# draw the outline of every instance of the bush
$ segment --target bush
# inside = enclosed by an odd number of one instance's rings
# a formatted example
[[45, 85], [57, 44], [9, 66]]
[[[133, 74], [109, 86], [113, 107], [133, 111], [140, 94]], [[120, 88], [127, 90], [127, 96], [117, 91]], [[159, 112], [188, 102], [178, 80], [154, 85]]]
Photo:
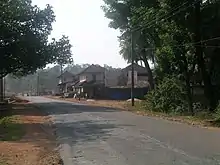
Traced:
[[145, 105], [148, 110], [156, 111], [160, 112], [169, 113], [182, 113], [186, 111], [187, 110], [186, 93], [184, 90], [184, 87], [182, 83], [177, 79], [173, 77], [168, 77], [164, 78], [161, 84], [159, 84], [155, 90], [149, 92], [146, 96], [146, 100]]
[[217, 108], [216, 106], [216, 110], [214, 116], [214, 117], [216, 121], [220, 122], [220, 104], [218, 104]]

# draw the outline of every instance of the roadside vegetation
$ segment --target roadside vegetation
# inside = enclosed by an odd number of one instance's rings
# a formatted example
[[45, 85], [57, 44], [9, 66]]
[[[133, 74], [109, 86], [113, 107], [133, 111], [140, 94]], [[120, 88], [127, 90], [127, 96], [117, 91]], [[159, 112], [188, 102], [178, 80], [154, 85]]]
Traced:
[[23, 137], [25, 133], [24, 129], [21, 124], [17, 123], [16, 121], [16, 117], [12, 116], [7, 116], [9, 117], [4, 117], [1, 119], [0, 120], [0, 141], [14, 141], [19, 140]]
[[[51, 34], [53, 21], [55, 23], [55, 15], [52, 6], [46, 4], [45, 8], [40, 8], [37, 6], [32, 4], [32, 0], [15, 0], [11, 1], [7, 0], [0, 2], [0, 25], [0, 33], [1, 41], [0, 45], [2, 54], [0, 57], [0, 87], [2, 88], [3, 84], [2, 79], [8, 75], [12, 75], [16, 77], [20, 77], [34, 73], [38, 70], [45, 68], [49, 64], [57, 64], [61, 66], [72, 63], [72, 54], [71, 49], [72, 45], [70, 43], [68, 36], [63, 35], [59, 40], [53, 38], [49, 41], [49, 35]], [[4, 100], [3, 99], [3, 90], [0, 90], [0, 101]]]
[[0, 165], [9, 165], [4, 161], [6, 160], [1, 160], [1, 156], [0, 159]]
[[198, 117], [210, 120], [215, 123], [219, 122], [219, 106], [220, 69], [219, 64], [220, 58], [219, 54], [220, 50], [220, 33], [216, 22], [220, 21], [220, 16], [218, 11], [220, 7], [219, 1], [186, 0], [182, 1], [178, 0], [150, 1], [139, 1], [125, 0], [119, 1], [105, 0], [105, 5], [102, 6], [105, 16], [111, 20], [109, 27], [120, 30], [121, 34], [119, 37], [122, 57], [131, 63], [131, 44], [133, 41], [133, 54], [135, 62], [144, 64], [148, 73], [150, 91], [143, 102], [142, 110], [155, 112], [175, 116], [190, 116], [194, 118]]
[[[0, 122], [0, 142], [11, 141], [16, 141], [21, 140], [21, 139], [25, 134], [25, 128], [23, 126], [16, 122], [16, 118], [17, 117], [9, 115], [11, 116], [2, 117], [1, 115]], [[6, 160], [1, 154], [0, 157], [0, 165], [9, 165]], [[9, 112], [7, 113], [10, 113], [10, 110], [8, 109]], [[1, 143], [0, 145], [1, 147]]]
[[36, 165], [61, 165], [62, 161], [60, 158], [59, 154], [56, 150], [57, 145], [56, 144], [55, 138], [53, 134], [53, 129], [46, 124], [50, 121], [46, 116], [30, 105], [26, 104], [27, 100], [18, 99], [13, 97], [13, 104], [9, 104], [5, 110], [4, 116], [1, 116], [0, 121], [0, 146], [1, 150], [0, 157], [0, 165], [14, 165], [12, 164], [23, 165], [29, 164]]
[[3, 114], [2, 106], [5, 106], [3, 90], [4, 85], [3, 78], [9, 75], [17, 78], [34, 73], [40, 69], [44, 68], [49, 64], [59, 64], [61, 69], [63, 65], [72, 63], [72, 57], [71, 46], [68, 36], [63, 35], [60, 39], [49, 39], [52, 29], [52, 25], [55, 21], [55, 15], [52, 6], [48, 5], [43, 8], [33, 5], [31, 0], [5, 0], [0, 2], [0, 34], [1, 40], [0, 45], [1, 49], [0, 64], [0, 146], [1, 150], [0, 157], [0, 164], [15, 164], [22, 165], [29, 164], [34, 165], [59, 164], [59, 156], [54, 149], [56, 146], [53, 135], [49, 135], [43, 130], [44, 122], [47, 122], [43, 115], [41, 114], [32, 107], [28, 106], [21, 100], [11, 106], [7, 106]]

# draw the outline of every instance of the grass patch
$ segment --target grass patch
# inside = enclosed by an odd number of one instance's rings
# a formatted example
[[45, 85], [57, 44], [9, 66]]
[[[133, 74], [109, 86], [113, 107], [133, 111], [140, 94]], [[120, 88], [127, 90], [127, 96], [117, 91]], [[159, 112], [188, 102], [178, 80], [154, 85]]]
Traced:
[[214, 114], [211, 113], [206, 111], [197, 112], [194, 116], [189, 115], [185, 114], [186, 115], [182, 114], [166, 113], [153, 111], [149, 109], [146, 109], [144, 102], [140, 101], [142, 102], [135, 102], [135, 106], [133, 107], [129, 104], [131, 103], [126, 104], [130, 111], [134, 112], [138, 114], [143, 115], [154, 117], [159, 117], [168, 120], [174, 121], [191, 124], [194, 125], [208, 126], [213, 127], [220, 127], [220, 120], [217, 120]]
[[17, 123], [16, 124], [15, 117], [11, 116], [8, 117], [5, 117], [1, 119], [0, 120], [0, 141], [15, 141], [20, 140], [23, 136], [25, 132], [21, 124]]
[[9, 165], [8, 162], [7, 164], [5, 160], [0, 158], [0, 165]]

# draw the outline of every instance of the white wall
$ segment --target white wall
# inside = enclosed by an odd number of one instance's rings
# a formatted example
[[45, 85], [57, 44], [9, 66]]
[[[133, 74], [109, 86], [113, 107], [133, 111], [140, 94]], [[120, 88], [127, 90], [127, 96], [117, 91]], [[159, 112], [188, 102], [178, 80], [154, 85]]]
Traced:
[[96, 80], [97, 82], [101, 82], [104, 83], [104, 73], [84, 73], [79, 76], [82, 77], [86, 76], [86, 79], [88, 82], [93, 80], [93, 74], [96, 75]]

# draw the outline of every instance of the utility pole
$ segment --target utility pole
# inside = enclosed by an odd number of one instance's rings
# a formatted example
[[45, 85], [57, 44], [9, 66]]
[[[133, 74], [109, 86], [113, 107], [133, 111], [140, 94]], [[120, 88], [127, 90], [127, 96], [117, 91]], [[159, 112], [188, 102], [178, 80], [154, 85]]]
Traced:
[[[63, 74], [62, 76], [63, 72], [63, 63], [60, 64], [61, 69], [60, 67], [61, 71], [61, 85], [63, 82]], [[61, 93], [65, 92], [64, 91], [64, 89], [62, 85], [61, 87], [61, 91], [62, 89]]]
[[132, 63], [131, 64], [132, 68], [131, 75], [131, 98], [132, 106], [134, 106], [134, 35], [133, 37], [134, 33], [135, 32], [131, 31], [131, 59]]
[[2, 76], [0, 79], [0, 102], [3, 102], [4, 98], [4, 81]]
[[37, 74], [37, 96], [39, 96], [39, 71]]
[[6, 76], [3, 80], [4, 84], [3, 83], [3, 87], [4, 85], [3, 90], [4, 88], [3, 93], [4, 91], [3, 97], [6, 98]]

